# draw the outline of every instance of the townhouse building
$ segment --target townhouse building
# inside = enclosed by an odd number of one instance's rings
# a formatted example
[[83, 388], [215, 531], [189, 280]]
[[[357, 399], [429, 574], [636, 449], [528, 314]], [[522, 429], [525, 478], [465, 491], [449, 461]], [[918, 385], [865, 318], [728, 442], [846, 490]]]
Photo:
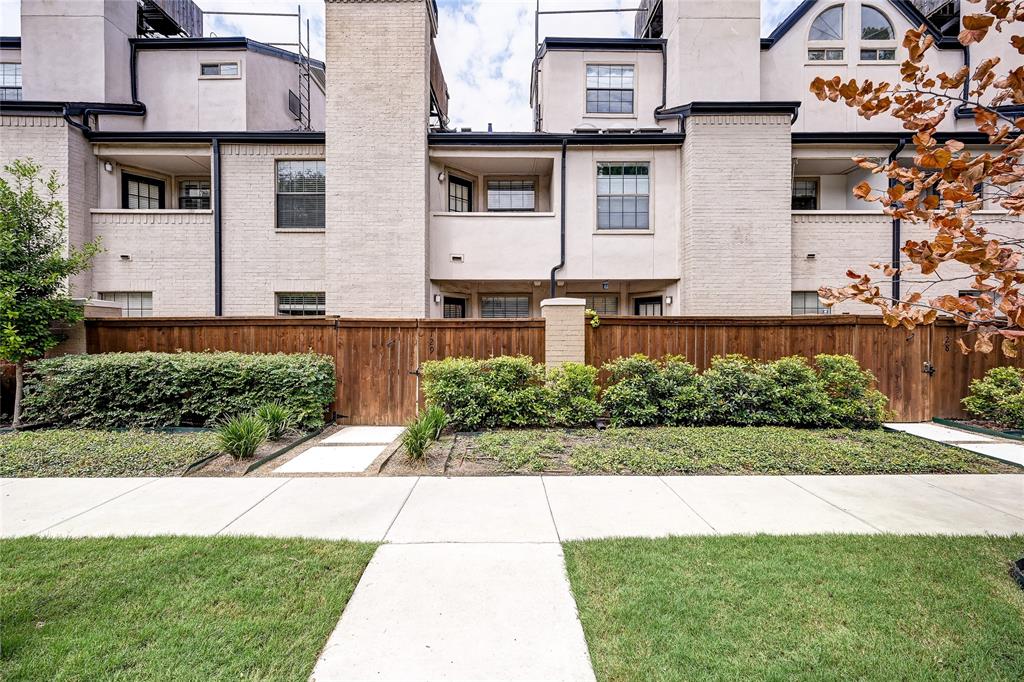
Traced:
[[[965, 49], [957, 42], [959, 3], [891, 0], [806, 0], [765, 39], [760, 36], [760, 0], [643, 0], [632, 39], [547, 38], [539, 44], [530, 79], [534, 130], [513, 132], [455, 130], [449, 124], [447, 88], [437, 54], [438, 12], [432, 0], [326, 0], [325, 62], [242, 37], [203, 38], [199, 8], [183, 0], [22, 0], [22, 37], [0, 40], [0, 144], [3, 161], [30, 156], [61, 176], [72, 244], [100, 237], [105, 252], [73, 283], [76, 295], [122, 302], [128, 315], [336, 315], [363, 317], [525, 317], [538, 315], [542, 298], [579, 296], [602, 315], [787, 315], [828, 313], [814, 293], [820, 285], [844, 283], [846, 270], [896, 258], [902, 240], [927, 235], [923, 226], [897, 223], [850, 193], [861, 180], [885, 186], [849, 160], [855, 155], [910, 160], [909, 134], [887, 115], [866, 122], [841, 104], [819, 102], [807, 89], [814, 76], [897, 80], [904, 30], [924, 24], [936, 39], [935, 69], [950, 72], [996, 53], [1007, 61], [1021, 58], [996, 38]], [[974, 132], [969, 107], [960, 107], [940, 129], [981, 151], [988, 141]], [[908, 276], [894, 286], [947, 294], [970, 288], [962, 280], [925, 285]], [[983, 218], [1014, 231], [993, 205]], [[833, 313], [866, 311], [847, 303]]]

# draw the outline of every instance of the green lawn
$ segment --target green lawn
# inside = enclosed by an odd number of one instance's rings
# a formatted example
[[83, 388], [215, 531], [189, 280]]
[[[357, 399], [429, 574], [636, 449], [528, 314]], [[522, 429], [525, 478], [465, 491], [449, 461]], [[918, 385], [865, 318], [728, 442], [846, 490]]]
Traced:
[[[529, 429], [492, 431], [471, 438], [470, 451], [496, 461], [498, 468], [507, 471], [542, 471], [565, 467], [580, 473], [693, 474], [882, 474], [1018, 472], [1022, 470], [969, 452], [904, 434], [881, 430], [801, 429], [782, 427], [649, 427], [596, 430]], [[447, 439], [434, 447], [448, 448]]]
[[219, 679], [306, 680], [376, 546], [370, 544], [295, 540], [161, 537], [157, 538], [61, 540], [31, 538], [0, 541], [0, 561], [3, 597], [0, 603], [0, 680], [114, 679], [211, 680]]
[[0, 477], [82, 477], [155, 476], [178, 474], [193, 462], [218, 451], [213, 433], [169, 433], [139, 430], [117, 431], [62, 429], [51, 429], [0, 434]]
[[564, 544], [568, 571], [599, 680], [934, 680], [1021, 681], [1024, 677], [1024, 593], [1008, 575], [1008, 562], [1024, 549], [1024, 535], [1011, 538], [957, 537], [837, 536], [779, 537], [758, 536], [573, 542]]

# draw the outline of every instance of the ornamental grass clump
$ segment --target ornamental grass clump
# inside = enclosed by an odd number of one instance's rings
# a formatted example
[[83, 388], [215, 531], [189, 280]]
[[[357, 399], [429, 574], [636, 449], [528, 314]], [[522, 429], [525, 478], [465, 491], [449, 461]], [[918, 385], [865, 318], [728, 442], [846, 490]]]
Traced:
[[279, 402], [272, 402], [261, 405], [254, 411], [254, 415], [267, 426], [268, 439], [272, 441], [279, 440], [292, 430], [295, 420], [294, 414], [291, 409]]
[[409, 422], [402, 436], [402, 443], [410, 460], [417, 460], [422, 459], [430, 444], [439, 438], [442, 432], [448, 423], [448, 418], [444, 411], [435, 406], [430, 406]]
[[268, 429], [266, 424], [254, 414], [245, 414], [232, 417], [222, 422], [216, 429], [216, 436], [218, 445], [221, 451], [231, 455], [235, 460], [253, 457], [256, 451], [268, 438]]

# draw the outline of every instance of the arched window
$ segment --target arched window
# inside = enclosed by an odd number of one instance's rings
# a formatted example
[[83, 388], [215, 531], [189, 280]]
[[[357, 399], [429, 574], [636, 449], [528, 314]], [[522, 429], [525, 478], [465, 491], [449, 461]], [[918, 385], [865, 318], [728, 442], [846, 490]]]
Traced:
[[842, 5], [836, 5], [825, 10], [818, 15], [812, 23], [808, 37], [808, 61], [814, 62], [819, 61], [838, 62], [844, 60], [843, 37], [844, 12]]
[[894, 61], [896, 57], [896, 35], [892, 24], [884, 14], [874, 7], [863, 5], [861, 9], [861, 43], [860, 56], [861, 61]]

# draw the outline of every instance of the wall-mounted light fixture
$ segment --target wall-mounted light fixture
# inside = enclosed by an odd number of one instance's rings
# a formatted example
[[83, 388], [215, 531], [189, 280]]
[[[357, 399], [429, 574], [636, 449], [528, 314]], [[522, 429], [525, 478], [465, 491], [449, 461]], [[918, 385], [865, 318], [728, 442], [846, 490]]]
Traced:
[[109, 173], [109, 172], [113, 172], [113, 166], [111, 162], [107, 161], [105, 161], [103, 166], [105, 171]]
[[671, 305], [673, 302], [673, 297], [671, 296], [666, 296], [665, 301], [667, 305]]
[[131, 255], [127, 254], [121, 254], [120, 256], [120, 260], [123, 261], [131, 261]]
[[601, 285], [603, 290], [608, 290], [609, 288], [609, 282], [607, 281], [603, 281]]
[[438, 173], [438, 174], [437, 178], [439, 183], [443, 183], [445, 179], [445, 174], [443, 170]]
[[442, 298], [441, 294], [434, 294], [433, 299], [434, 303], [436, 304], [440, 304], [442, 300]]

